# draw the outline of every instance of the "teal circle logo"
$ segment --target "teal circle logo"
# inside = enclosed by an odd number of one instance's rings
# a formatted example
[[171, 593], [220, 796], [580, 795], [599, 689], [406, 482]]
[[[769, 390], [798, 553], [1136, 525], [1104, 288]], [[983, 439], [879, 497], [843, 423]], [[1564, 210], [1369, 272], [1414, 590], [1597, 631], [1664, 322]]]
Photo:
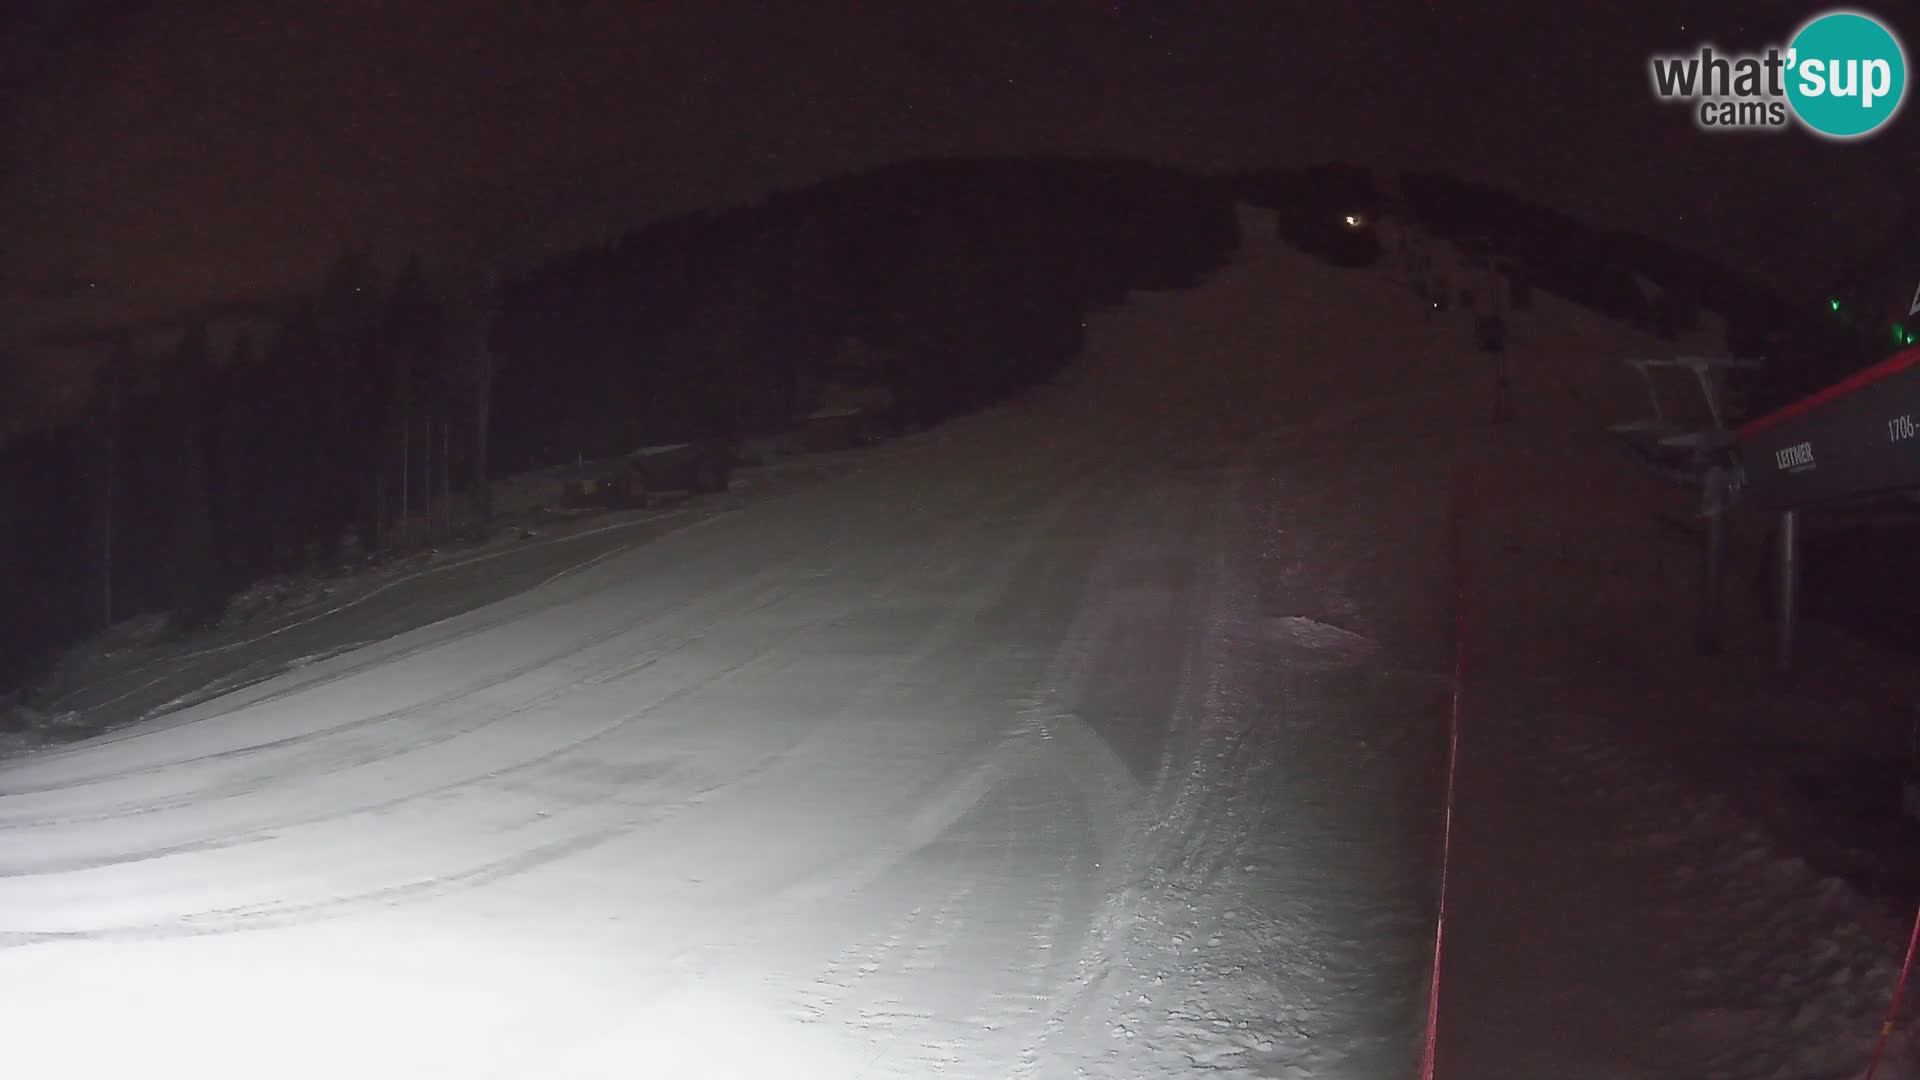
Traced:
[[1790, 42], [1787, 97], [1799, 119], [1814, 132], [1837, 140], [1865, 136], [1887, 123], [1898, 112], [1904, 96], [1906, 68], [1904, 49], [1889, 29], [1873, 17], [1845, 11], [1827, 13], [1808, 22]]

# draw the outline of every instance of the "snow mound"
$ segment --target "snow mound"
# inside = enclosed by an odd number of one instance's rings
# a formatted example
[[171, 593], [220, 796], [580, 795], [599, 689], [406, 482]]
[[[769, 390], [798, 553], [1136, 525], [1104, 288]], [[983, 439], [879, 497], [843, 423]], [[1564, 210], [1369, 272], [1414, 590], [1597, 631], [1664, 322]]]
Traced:
[[1267, 635], [1270, 640], [1290, 651], [1309, 657], [1317, 656], [1332, 660], [1357, 660], [1375, 653], [1379, 647], [1377, 642], [1363, 635], [1305, 616], [1278, 616], [1267, 621]]

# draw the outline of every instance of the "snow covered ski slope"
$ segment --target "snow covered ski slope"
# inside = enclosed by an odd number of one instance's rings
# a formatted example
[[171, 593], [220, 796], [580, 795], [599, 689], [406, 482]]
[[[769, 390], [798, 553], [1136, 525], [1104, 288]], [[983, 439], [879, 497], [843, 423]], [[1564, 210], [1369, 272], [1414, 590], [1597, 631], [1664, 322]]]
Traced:
[[[1486, 369], [1459, 320], [1429, 319], [1387, 271], [1335, 271], [1252, 237], [1240, 261], [1194, 291], [1143, 296], [1092, 320], [1088, 357], [1056, 385], [916, 438], [850, 475], [616, 553], [526, 592], [86, 742], [0, 762], [0, 1050], [19, 1076], [364, 1077], [1284, 1077], [1411, 1077], [1426, 1015], [1453, 611], [1445, 527], [1461, 474], [1499, 491], [1507, 461], [1580, 456], [1566, 433], [1614, 420], [1610, 327], [1582, 345], [1591, 367], [1515, 375], [1527, 425], [1490, 432]], [[1600, 715], [1557, 735], [1505, 715], [1466, 752], [1440, 1058], [1443, 1077], [1696, 1076], [1742, 1044], [1739, 1076], [1794, 1075], [1798, 1043], [1762, 1013], [1700, 1012], [1641, 933], [1666, 925], [1618, 908], [1604, 924], [1530, 907], [1571, 875], [1578, 852], [1510, 848], [1513, 770], [1603, 761], [1626, 774], [1529, 779], [1604, 852], [1619, 821], [1642, 825], [1632, 754], [1609, 748]], [[1867, 1018], [1885, 988], [1878, 924], [1856, 918], [1857, 935], [1822, 953], [1807, 1035]], [[1536, 672], [1591, 662], [1592, 642], [1510, 604], [1487, 613], [1538, 649]], [[1636, 942], [1654, 951], [1633, 986], [1554, 963], [1576, 926], [1597, 954]], [[1620, 993], [1694, 1018], [1627, 1046]], [[1512, 1030], [1532, 1002], [1602, 1019]], [[1496, 553], [1511, 536], [1490, 515], [1474, 536]], [[1688, 955], [1689, 970], [1774, 978]]]

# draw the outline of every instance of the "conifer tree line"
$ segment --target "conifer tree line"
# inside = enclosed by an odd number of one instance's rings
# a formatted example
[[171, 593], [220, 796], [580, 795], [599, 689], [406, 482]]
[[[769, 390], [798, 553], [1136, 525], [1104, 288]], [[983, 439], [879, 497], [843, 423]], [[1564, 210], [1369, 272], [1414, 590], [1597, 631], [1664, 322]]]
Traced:
[[[923, 159], [858, 172], [734, 207], [674, 215], [581, 249], [509, 269], [435, 262], [430, 252], [383, 264], [370, 246], [338, 255], [305, 299], [280, 307], [269, 332], [234, 338], [191, 324], [162, 342], [130, 330], [101, 337], [85, 415], [0, 445], [0, 498], [12, 513], [0, 540], [0, 595], [16, 598], [0, 627], [0, 686], [65, 644], [135, 614], [166, 611], [183, 628], [218, 619], [232, 593], [270, 575], [315, 570], [481, 532], [492, 518], [493, 478], [690, 439], [736, 440], [792, 426], [840, 387], [889, 403], [898, 429], [934, 424], [1048, 378], [1081, 350], [1088, 313], [1124, 301], [1130, 291], [1187, 288], [1227, 262], [1239, 240], [1236, 202], [1277, 209], [1281, 236], [1298, 244], [1306, 219], [1381, 205], [1372, 169], [1348, 164], [1208, 173], [1127, 159], [1033, 157]], [[1590, 228], [1555, 210], [1500, 190], [1435, 174], [1401, 173], [1402, 211], [1440, 237], [1486, 244], [1529, 276], [1531, 285], [1661, 333], [1683, 329], [1711, 306], [1755, 339], [1774, 328], [1782, 304], [1736, 275], [1662, 241]], [[1637, 273], [1667, 290], [1659, 310], [1631, 285]], [[16, 380], [0, 363], [0, 393]]]
[[480, 530], [489, 518], [493, 477], [692, 439], [735, 440], [795, 424], [834, 386], [881, 392], [899, 426], [928, 425], [997, 400], [1053, 373], [1079, 351], [1088, 308], [1121, 301], [1130, 289], [1189, 285], [1226, 261], [1236, 241], [1231, 193], [1214, 178], [1132, 161], [1035, 159], [924, 160], [872, 170], [732, 208], [680, 215], [509, 273], [435, 264], [428, 254], [383, 267], [371, 245], [337, 257], [307, 299], [286, 306], [269, 332], [219, 341], [201, 324], [163, 338], [124, 330], [102, 339], [85, 416], [0, 447], [0, 493], [21, 525], [0, 538], [16, 609], [0, 634], [0, 674], [16, 677], [52, 649], [138, 613], [165, 612], [182, 629], [217, 620], [234, 592], [265, 577], [338, 566], [345, 559], [411, 549]]

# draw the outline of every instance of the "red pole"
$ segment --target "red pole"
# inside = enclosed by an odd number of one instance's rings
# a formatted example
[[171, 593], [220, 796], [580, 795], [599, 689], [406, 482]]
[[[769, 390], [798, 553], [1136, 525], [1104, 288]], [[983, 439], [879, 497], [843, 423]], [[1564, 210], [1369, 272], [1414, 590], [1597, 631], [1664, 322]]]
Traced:
[[1901, 1005], [1905, 989], [1912, 970], [1916, 949], [1920, 944], [1920, 912], [1918, 910], [1900, 976], [1895, 988], [1894, 996], [1864, 1076], [1864, 1080], [1873, 1080], [1892, 1032], [1896, 1016]]
[[1442, 855], [1437, 914], [1424, 1046], [1420, 1066], [1420, 1080], [1434, 1080], [1437, 1057], [1437, 1022], [1448, 892], [1452, 827], [1454, 814], [1457, 765], [1460, 736], [1461, 705], [1467, 650], [1465, 524], [1469, 483], [1464, 475], [1455, 485], [1450, 525], [1452, 582], [1454, 594], [1454, 660], [1449, 725], [1449, 743], [1442, 837]]

